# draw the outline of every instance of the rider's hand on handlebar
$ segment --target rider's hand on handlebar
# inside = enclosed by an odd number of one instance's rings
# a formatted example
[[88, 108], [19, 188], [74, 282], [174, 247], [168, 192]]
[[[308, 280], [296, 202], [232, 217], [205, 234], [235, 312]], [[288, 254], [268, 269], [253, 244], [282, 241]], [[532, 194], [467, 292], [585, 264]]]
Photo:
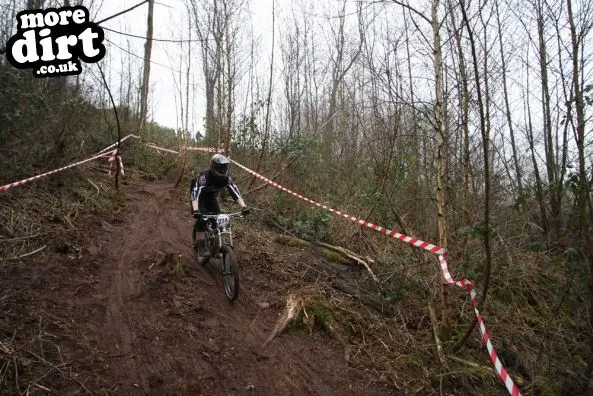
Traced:
[[242, 210], [242, 214], [245, 216], [249, 214], [250, 213], [250, 209], [247, 207], [243, 207]]
[[202, 215], [198, 210], [194, 210], [196, 211], [193, 211], [193, 217], [198, 220], [202, 219]]

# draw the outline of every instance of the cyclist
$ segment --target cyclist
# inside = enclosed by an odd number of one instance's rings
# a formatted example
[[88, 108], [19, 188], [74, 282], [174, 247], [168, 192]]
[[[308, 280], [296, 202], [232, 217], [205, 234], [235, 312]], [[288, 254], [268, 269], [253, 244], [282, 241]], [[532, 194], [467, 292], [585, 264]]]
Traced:
[[198, 255], [204, 257], [210, 256], [210, 253], [206, 247], [205, 235], [206, 227], [206, 222], [202, 215], [204, 214], [211, 215], [221, 213], [218, 201], [218, 194], [221, 189], [226, 187], [234, 200], [241, 208], [244, 215], [249, 214], [249, 210], [242, 199], [239, 191], [229, 175], [230, 160], [222, 154], [216, 154], [211, 157], [210, 164], [210, 168], [203, 170], [192, 180], [190, 188], [190, 194], [193, 216], [197, 221], [198, 225], [196, 235], [196, 242], [198, 249]]

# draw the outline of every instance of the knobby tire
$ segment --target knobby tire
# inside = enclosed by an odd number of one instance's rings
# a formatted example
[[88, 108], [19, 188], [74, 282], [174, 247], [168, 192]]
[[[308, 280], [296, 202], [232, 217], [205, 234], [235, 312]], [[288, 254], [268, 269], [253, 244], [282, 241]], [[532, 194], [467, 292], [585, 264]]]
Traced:
[[239, 277], [236, 256], [233, 248], [229, 245], [225, 245], [221, 248], [222, 256], [222, 260], [221, 264], [222, 272], [222, 277], [225, 294], [230, 301], [234, 301], [238, 297], [239, 291]]

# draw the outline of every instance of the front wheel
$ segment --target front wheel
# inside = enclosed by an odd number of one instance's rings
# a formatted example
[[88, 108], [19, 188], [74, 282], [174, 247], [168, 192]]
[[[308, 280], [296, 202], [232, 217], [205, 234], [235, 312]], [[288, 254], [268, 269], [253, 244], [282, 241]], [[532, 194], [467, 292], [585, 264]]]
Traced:
[[192, 231], [192, 249], [196, 263], [199, 265], [206, 265], [209, 260], [207, 257], [205, 257], [199, 256], [198, 247], [196, 241], [197, 226], [197, 222], [195, 222]]
[[239, 289], [239, 277], [236, 256], [233, 249], [230, 245], [224, 245], [221, 249], [222, 255], [222, 259], [221, 263], [223, 284], [226, 296], [230, 301], [234, 301], [238, 297]]

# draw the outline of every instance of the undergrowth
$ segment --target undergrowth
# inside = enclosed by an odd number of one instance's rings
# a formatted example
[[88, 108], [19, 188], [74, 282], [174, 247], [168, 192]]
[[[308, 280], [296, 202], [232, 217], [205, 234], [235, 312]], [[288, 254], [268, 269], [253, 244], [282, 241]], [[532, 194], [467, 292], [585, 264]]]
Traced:
[[[433, 256], [416, 251], [396, 241], [382, 239], [363, 229], [363, 237], [377, 247], [371, 256], [377, 260], [371, 266], [381, 282], [373, 282], [364, 269], [336, 270], [323, 255], [296, 244], [270, 244], [268, 235], [256, 233], [247, 242], [251, 249], [272, 252], [283, 259], [274, 262], [273, 271], [281, 279], [299, 279], [305, 282], [291, 288], [292, 294], [302, 288], [309, 302], [295, 327], [313, 336], [333, 339], [343, 346], [349, 363], [356, 367], [369, 368], [404, 394], [431, 394], [435, 393], [496, 395], [505, 393], [504, 384], [494, 371], [486, 348], [476, 327], [463, 348], [455, 353], [452, 348], [475, 317], [468, 292], [452, 285], [449, 290], [453, 324], [450, 338], [442, 340], [448, 367], [440, 366], [432, 327], [440, 328], [442, 322], [431, 323], [427, 307], [431, 302], [440, 313], [440, 267]], [[586, 364], [587, 347], [585, 298], [586, 286], [578, 272], [585, 269], [577, 264], [570, 250], [557, 254], [529, 249], [532, 237], [526, 232], [517, 239], [495, 238], [493, 246], [495, 250], [494, 274], [485, 304], [480, 306], [490, 337], [502, 362], [524, 394], [571, 395], [578, 391]], [[450, 270], [455, 279], [469, 278], [477, 284], [478, 298], [482, 296], [483, 256], [480, 252], [481, 238], [477, 237], [454, 241], [463, 251], [452, 253], [449, 258]], [[266, 218], [270, 208], [259, 217], [270, 234], [298, 234], [298, 229], [288, 222], [282, 223], [278, 215], [273, 222]], [[354, 246], [333, 235], [328, 241], [350, 247]], [[336, 282], [343, 283], [350, 289], [346, 292], [336, 287]], [[299, 206], [294, 203], [285, 213], [286, 217]]]

